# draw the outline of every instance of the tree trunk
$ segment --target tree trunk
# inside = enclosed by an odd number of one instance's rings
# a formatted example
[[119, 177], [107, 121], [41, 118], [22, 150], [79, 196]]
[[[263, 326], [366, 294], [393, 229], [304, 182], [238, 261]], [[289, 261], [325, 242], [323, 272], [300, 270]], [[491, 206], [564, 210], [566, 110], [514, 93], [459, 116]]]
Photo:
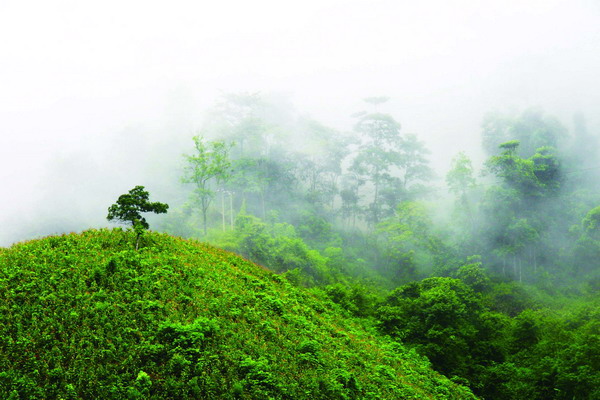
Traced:
[[522, 280], [522, 262], [519, 258], [518, 264], [519, 270], [519, 281], [521, 284]]
[[233, 231], [234, 228], [234, 224], [233, 205], [233, 192], [230, 192], [230, 226]]
[[222, 196], [222, 230], [225, 231], [225, 206], [224, 201], [225, 193], [223, 192], [221, 192]]

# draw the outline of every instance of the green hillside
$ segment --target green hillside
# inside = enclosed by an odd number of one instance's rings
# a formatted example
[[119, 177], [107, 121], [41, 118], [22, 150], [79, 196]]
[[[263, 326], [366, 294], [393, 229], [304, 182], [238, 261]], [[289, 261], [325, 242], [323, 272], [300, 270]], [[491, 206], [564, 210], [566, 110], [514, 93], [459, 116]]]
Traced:
[[415, 353], [382, 338], [342, 313], [338, 307], [291, 285], [284, 279], [233, 254], [196, 242], [150, 232], [138, 252], [134, 250], [134, 235], [130, 232], [116, 229], [89, 231], [27, 242], [0, 249], [0, 398], [17, 399], [301, 399], [466, 399], [475, 397], [465, 388], [457, 385], [432, 370], [429, 363]]

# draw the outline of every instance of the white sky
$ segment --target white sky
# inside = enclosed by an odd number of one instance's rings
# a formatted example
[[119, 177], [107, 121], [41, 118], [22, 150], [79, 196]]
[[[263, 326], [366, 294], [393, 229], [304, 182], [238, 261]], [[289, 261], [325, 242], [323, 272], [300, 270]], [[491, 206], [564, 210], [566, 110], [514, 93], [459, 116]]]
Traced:
[[[476, 157], [479, 149], [479, 122], [486, 111], [539, 106], [568, 125], [573, 112], [583, 111], [592, 127], [600, 127], [600, 2], [593, 0], [514, 0], [494, 1], [456, 0], [387, 1], [367, 0], [139, 1], [0, 0], [0, 181], [4, 190], [0, 200], [0, 246], [22, 238], [35, 227], [23, 228], [22, 224], [33, 224], [40, 212], [40, 198], [53, 204], [49, 209], [59, 220], [75, 207], [88, 211], [78, 197], [78, 186], [93, 193], [94, 180], [124, 129], [141, 126], [149, 132], [144, 139], [161, 143], [154, 135], [165, 135], [165, 128], [190, 129], [198, 125], [202, 111], [222, 93], [252, 91], [284, 93], [290, 96], [297, 109], [339, 129], [350, 127], [350, 114], [362, 108], [361, 98], [383, 94], [393, 99], [384, 107], [403, 124], [403, 131], [417, 133], [430, 146], [434, 163], [442, 168], [461, 149]], [[126, 165], [107, 168], [104, 185], [118, 179], [112, 174], [125, 175]], [[104, 207], [95, 220], [104, 219]], [[67, 186], [70, 198], [63, 196]]]

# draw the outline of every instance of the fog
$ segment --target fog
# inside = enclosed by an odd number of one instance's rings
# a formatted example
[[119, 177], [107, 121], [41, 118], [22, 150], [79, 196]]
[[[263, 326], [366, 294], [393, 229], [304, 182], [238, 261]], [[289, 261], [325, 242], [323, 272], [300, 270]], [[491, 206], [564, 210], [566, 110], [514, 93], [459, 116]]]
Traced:
[[363, 97], [389, 96], [391, 100], [381, 106], [381, 111], [392, 114], [402, 125], [402, 133], [414, 133], [427, 144], [433, 169], [442, 177], [458, 151], [464, 151], [478, 163], [483, 162], [479, 127], [486, 112], [518, 110], [538, 107], [570, 128], [574, 113], [584, 113], [589, 131], [600, 130], [600, 5], [594, 1], [408, 1], [327, 0], [296, 2], [266, 1], [224, 1], [209, 5], [200, 2], [106, 1], [96, 4], [73, 1], [0, 1], [0, 139], [0, 177], [3, 189], [0, 201], [0, 246], [44, 235], [107, 225], [106, 208], [121, 194], [136, 185], [144, 185], [157, 200], [179, 201], [171, 189], [180, 180], [181, 154], [191, 149], [191, 138], [205, 122], [206, 112], [226, 93], [259, 93], [289, 101], [298, 115], [306, 115], [338, 130], [350, 131], [355, 121], [350, 115], [365, 108]]

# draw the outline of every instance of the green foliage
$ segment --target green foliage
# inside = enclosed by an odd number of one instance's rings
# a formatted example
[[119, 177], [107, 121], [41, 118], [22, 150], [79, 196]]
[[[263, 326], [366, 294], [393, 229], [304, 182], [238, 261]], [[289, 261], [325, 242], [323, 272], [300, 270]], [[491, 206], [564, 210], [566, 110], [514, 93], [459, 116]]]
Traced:
[[361, 317], [367, 317], [372, 315], [377, 301], [379, 299], [373, 289], [357, 283], [348, 285], [340, 283], [336, 283], [336, 284], [324, 286], [324, 290], [328, 298], [329, 298], [335, 303], [341, 306], [352, 314]]
[[486, 297], [488, 305], [495, 310], [514, 317], [523, 311], [536, 305], [534, 300], [528, 292], [526, 287], [518, 282], [510, 281], [501, 281], [499, 282], [494, 282], [489, 293]]
[[411, 185], [430, 180], [434, 176], [428, 164], [427, 156], [428, 152], [423, 142], [419, 141], [415, 135], [411, 134], [400, 136], [400, 124], [389, 114], [374, 113], [361, 116], [354, 130], [361, 135], [362, 140], [357, 153], [354, 157], [348, 170], [352, 175], [352, 180], [357, 181], [344, 191], [343, 199], [347, 204], [358, 201], [358, 187], [368, 182], [372, 187], [372, 195], [370, 201], [364, 209], [365, 220], [374, 227], [383, 218], [392, 215], [397, 204], [403, 199], [407, 199]]
[[581, 223], [572, 227], [570, 232], [577, 238], [571, 252], [571, 259], [574, 264], [573, 271], [582, 276], [586, 277], [590, 283], [597, 282], [600, 277], [600, 271], [597, 267], [596, 261], [600, 255], [600, 206], [590, 210], [581, 221]]
[[235, 230], [224, 233], [215, 232], [208, 238], [211, 242], [221, 247], [239, 254], [278, 273], [284, 273], [296, 284], [308, 286], [318, 283], [326, 283], [332, 281], [334, 273], [340, 273], [331, 267], [330, 259], [324, 256], [317, 250], [311, 248], [296, 234], [296, 230], [292, 225], [284, 223], [274, 223], [269, 226], [258, 218], [247, 214], [240, 213], [236, 219]]
[[375, 314], [381, 331], [414, 348], [420, 353], [428, 356], [433, 366], [457, 382], [465, 382], [482, 398], [504, 399], [570, 399], [574, 398], [593, 399], [598, 393], [600, 354], [600, 321], [597, 297], [581, 298], [567, 307], [563, 310], [544, 308], [535, 305], [525, 286], [515, 282], [499, 282], [489, 279], [478, 262], [458, 268], [454, 273], [460, 280], [449, 278], [429, 278], [419, 282], [414, 282], [394, 290], [378, 307]]
[[471, 161], [464, 152], [460, 152], [457, 156], [453, 158], [451, 168], [446, 177], [446, 182], [451, 192], [455, 194], [464, 195], [469, 189], [474, 187], [476, 183], [474, 176], [473, 166]]
[[122, 222], [131, 224], [137, 231], [137, 227], [144, 229], [149, 229], [149, 225], [144, 217], [140, 213], [145, 212], [162, 213], [166, 213], [169, 208], [167, 204], [158, 202], [149, 202], [149, 193], [144, 190], [144, 186], [137, 186], [130, 190], [128, 194], [124, 194], [118, 197], [117, 202], [109, 207], [107, 219], [110, 221], [116, 220]]
[[149, 202], [149, 193], [144, 190], [144, 186], [137, 186], [130, 190], [128, 194], [124, 194], [119, 197], [116, 203], [109, 207], [107, 219], [110, 221], [116, 220], [122, 222], [131, 224], [136, 234], [137, 239], [136, 244], [136, 250], [139, 245], [139, 240], [144, 231], [149, 229], [149, 225], [145, 219], [140, 213], [145, 212], [162, 213], [166, 213], [169, 207], [167, 204], [158, 202]]
[[556, 147], [564, 142], [566, 134], [566, 129], [554, 118], [544, 115], [541, 111], [534, 109], [527, 109], [519, 115], [487, 114], [482, 122], [482, 129], [483, 149], [490, 155], [496, 154], [498, 147], [503, 143], [513, 144], [518, 141], [525, 155], [529, 156], [533, 155], [536, 149], [546, 146]]
[[598, 206], [589, 211], [583, 220], [582, 223], [584, 231], [586, 234], [595, 238], [600, 238], [600, 206]]
[[339, 246], [341, 245], [341, 237], [334, 230], [332, 225], [323, 217], [309, 212], [304, 212], [296, 226], [296, 230], [299, 236], [304, 240], [312, 247], [322, 250], [328, 247]]
[[[270, 111], [281, 108], [257, 94], [226, 95], [202, 131], [219, 140], [210, 143], [195, 137], [196, 154], [187, 157], [186, 181], [197, 185], [191, 200], [169, 218], [168, 232], [202, 238], [279, 273], [278, 285], [308, 287], [318, 324], [307, 312], [290, 315], [290, 302], [263, 279], [247, 279], [251, 296], [215, 289], [211, 296], [232, 299], [220, 303], [228, 315], [210, 313], [214, 306], [204, 304], [203, 314], [180, 319], [166, 318], [156, 325], [142, 360], [154, 362], [153, 368], [136, 364], [120, 387], [126, 398], [145, 398], [161, 391], [169, 398], [193, 397], [228, 398], [295, 398], [298, 392], [324, 398], [414, 398], [414, 392], [392, 380], [398, 376], [396, 368], [382, 362], [369, 371], [371, 382], [377, 381], [378, 389], [372, 389], [357, 369], [368, 363], [348, 350], [330, 347], [327, 337], [347, 342], [356, 337], [356, 331], [330, 330], [327, 335], [316, 332], [323, 314], [331, 310], [412, 347], [408, 353], [401, 344], [391, 350], [406, 360], [427, 355], [434, 368], [489, 399], [584, 399], [597, 397], [597, 325], [589, 322], [598, 316], [586, 309], [597, 303], [583, 297], [597, 292], [600, 283], [597, 261], [600, 256], [598, 194], [591, 188], [596, 181], [594, 140], [578, 117], [569, 147], [565, 127], [534, 109], [513, 115], [487, 115], [481, 132], [489, 157], [484, 170], [495, 178], [477, 186], [472, 161], [462, 152], [454, 158], [445, 180], [455, 200], [449, 220], [450, 198], [422, 202], [428, 191], [423, 186], [434, 176], [427, 159], [428, 151], [415, 135], [400, 134], [400, 125], [391, 115], [376, 112], [359, 114], [352, 138], [310, 119], [294, 119], [294, 112], [274, 116]], [[93, 265], [85, 283], [107, 290], [117, 290], [123, 272], [136, 263], [116, 255], [101, 265]], [[255, 325], [261, 340], [274, 342], [284, 337], [289, 354], [260, 343], [247, 332], [233, 331], [227, 320]], [[227, 335], [238, 337], [255, 347], [221, 349]], [[34, 377], [20, 379], [18, 389], [37, 397]], [[178, 293], [173, 304], [195, 304], [199, 301], [191, 291]], [[450, 397], [448, 389], [442, 385], [429, 387], [432, 398]], [[102, 300], [93, 305], [100, 313], [110, 309], [110, 303]], [[218, 188], [223, 192], [220, 204], [210, 207]], [[158, 310], [166, 305], [154, 300], [145, 306]], [[379, 361], [391, 355], [373, 347]], [[64, 318], [79, 319], [83, 312], [75, 310]], [[218, 359], [206, 359], [207, 354], [234, 354]], [[376, 107], [385, 98], [365, 99]], [[71, 398], [78, 385], [63, 389]], [[302, 134], [302, 142], [292, 139], [293, 131]], [[349, 363], [331, 363], [332, 356]], [[148, 248], [156, 240], [148, 237]]]
[[487, 293], [490, 289], [492, 284], [490, 279], [483, 268], [481, 262], [476, 262], [478, 263], [474, 263], [462, 266], [457, 270], [456, 274], [456, 278], [460, 279], [464, 283], [470, 287], [476, 292], [481, 293]]
[[[510, 388], [509, 392], [497, 398], [517, 398], [516, 393], [526, 393], [530, 398], [559, 399], [570, 399], [575, 398], [592, 399], [597, 397], [600, 380], [600, 335], [600, 320], [598, 312], [598, 299], [587, 302], [583, 302], [568, 311], [557, 311], [545, 309], [525, 311], [512, 321], [509, 343], [511, 351], [505, 364], [527, 372], [521, 376], [506, 376], [504, 386]], [[510, 396], [511, 392], [516, 394]]]
[[516, 153], [520, 143], [516, 140], [500, 144], [500, 148], [504, 151], [499, 155], [490, 157], [487, 164], [489, 170], [504, 181], [508, 186], [515, 189], [521, 194], [525, 196], [534, 196], [539, 195], [543, 185], [537, 178], [534, 168], [535, 164], [532, 160], [520, 158]]
[[488, 170], [501, 179], [501, 184], [488, 189], [481, 207], [483, 221], [478, 232], [484, 239], [483, 243], [489, 247], [481, 246], [481, 250], [493, 256], [502, 267], [502, 275], [507, 275], [507, 263], [512, 267], [512, 277], [520, 281], [524, 279], [533, 280], [538, 273], [538, 266], [543, 263], [554, 265], [558, 258], [556, 246], [552, 242], [552, 235], [561, 235], [550, 230], [557, 227], [556, 214], [561, 212], [558, 200], [563, 184], [562, 167], [554, 149], [547, 147], [538, 148], [533, 156], [526, 159], [517, 155], [520, 141], [511, 141], [501, 145], [503, 151], [500, 155], [492, 156], [486, 163]]
[[240, 399], [347, 399], [416, 398], [461, 399], [474, 398], [468, 390], [433, 372], [424, 359], [380, 337], [358, 322], [342, 315], [336, 305], [290, 285], [285, 279], [230, 253], [199, 243], [155, 233], [147, 233], [147, 245], [136, 252], [129, 248], [128, 243], [134, 233], [116, 229], [84, 232], [17, 244], [0, 252], [0, 398], [192, 399], [201, 398]]
[[495, 344], [499, 330], [481, 329], [489, 325], [487, 321], [491, 319], [497, 322], [498, 318], [486, 310], [480, 298], [460, 280], [440, 277], [411, 283], [393, 291], [377, 310], [377, 316], [382, 332], [389, 334], [405, 343], [414, 345], [419, 352], [431, 360], [435, 368], [450, 376], [456, 375], [469, 380], [475, 378], [475, 367], [478, 363], [501, 359], [499, 346]]
[[381, 222], [378, 226], [378, 233], [385, 243], [386, 269], [391, 272], [390, 276], [401, 282], [405, 282], [432, 272], [433, 269], [447, 262], [452, 258], [451, 251], [434, 231], [427, 209], [423, 203], [414, 201], [406, 201], [398, 204], [395, 216]]
[[229, 159], [229, 151], [232, 145], [221, 141], [206, 142], [204, 138], [199, 136], [193, 136], [195, 150], [194, 154], [184, 156], [187, 162], [183, 182], [192, 184], [195, 186], [192, 198], [194, 204], [198, 204], [202, 213], [203, 221], [204, 234], [207, 234], [207, 211], [214, 194], [214, 190], [210, 187], [211, 182], [220, 183], [226, 181], [230, 178], [231, 163]]

